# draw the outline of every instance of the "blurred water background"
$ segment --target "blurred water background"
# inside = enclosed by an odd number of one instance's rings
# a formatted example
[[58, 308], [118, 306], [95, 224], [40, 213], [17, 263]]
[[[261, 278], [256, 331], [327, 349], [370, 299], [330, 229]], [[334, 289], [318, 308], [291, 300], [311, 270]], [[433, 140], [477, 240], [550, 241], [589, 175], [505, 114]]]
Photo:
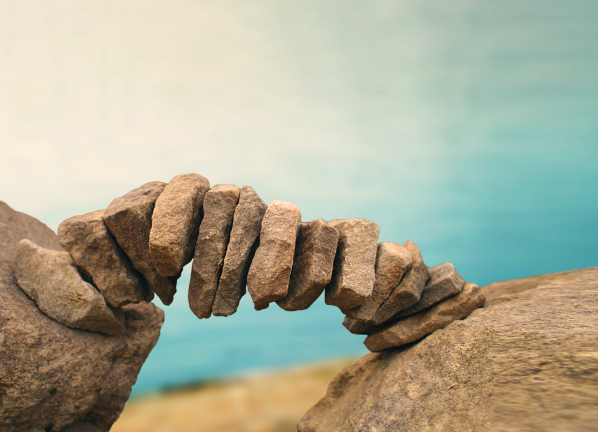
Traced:
[[[505, 0], [498, 2], [475, 0], [218, 0], [143, 0], [0, 0], [0, 198], [16, 209], [36, 216], [54, 229], [67, 217], [106, 207], [111, 200], [150, 180], [166, 181], [178, 174], [196, 171], [216, 183], [250, 184], [267, 201], [281, 199], [298, 203], [304, 220], [364, 217], [381, 225], [380, 241], [416, 241], [428, 266], [451, 260], [466, 280], [486, 285], [492, 281], [598, 265], [598, 3], [588, 0]], [[351, 335], [341, 325], [342, 313], [319, 300], [309, 311], [286, 313], [274, 305], [258, 314], [246, 296], [236, 316], [198, 321], [187, 308], [188, 268], [181, 279], [175, 303], [167, 308], [161, 339], [145, 364], [133, 392], [137, 395], [176, 385], [329, 358], [363, 354], [362, 337]]]

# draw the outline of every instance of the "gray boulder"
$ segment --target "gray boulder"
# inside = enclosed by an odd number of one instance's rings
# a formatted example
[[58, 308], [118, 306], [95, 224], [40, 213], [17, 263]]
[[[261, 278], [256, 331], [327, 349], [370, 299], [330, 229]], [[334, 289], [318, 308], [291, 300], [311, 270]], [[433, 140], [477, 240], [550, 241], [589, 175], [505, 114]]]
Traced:
[[57, 432], [69, 427], [68, 431], [77, 432], [84, 431], [107, 432], [121, 413], [142, 365], [158, 339], [164, 316], [162, 311], [150, 303], [142, 303], [124, 306], [125, 333], [118, 336], [69, 328], [45, 315], [17, 284], [13, 266], [15, 251], [20, 240], [29, 239], [41, 247], [63, 252], [52, 230], [31, 216], [17, 212], [0, 201], [0, 429], [4, 432]]
[[368, 354], [342, 372], [330, 383], [326, 396], [306, 413], [298, 427], [299, 432], [351, 431], [356, 432], [440, 431], [449, 432], [491, 432], [542, 431], [585, 432], [595, 430], [598, 423], [598, 382], [596, 376], [598, 366], [598, 267], [495, 283], [481, 289], [487, 298], [485, 308], [475, 310], [467, 319], [454, 322], [444, 329], [436, 331], [418, 343], [380, 353]]
[[121, 309], [112, 309], [106, 304], [105, 300], [96, 288], [83, 279], [68, 253], [42, 248], [29, 240], [25, 239], [18, 243], [14, 265], [16, 278], [19, 285], [46, 315], [67, 326], [84, 330], [95, 331], [110, 334], [124, 334], [124, 317]]

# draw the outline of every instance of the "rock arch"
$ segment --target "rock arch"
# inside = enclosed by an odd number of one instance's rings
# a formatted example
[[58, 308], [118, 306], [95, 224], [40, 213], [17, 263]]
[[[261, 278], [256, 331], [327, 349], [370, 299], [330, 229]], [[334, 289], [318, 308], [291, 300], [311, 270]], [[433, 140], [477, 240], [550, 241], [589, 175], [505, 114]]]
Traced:
[[157, 294], [166, 306], [172, 302], [183, 266], [193, 260], [188, 304], [198, 318], [208, 318], [212, 315], [228, 316], [234, 313], [246, 288], [258, 311], [274, 303], [288, 311], [306, 309], [324, 292], [326, 304], [338, 307], [346, 316], [343, 324], [351, 333], [367, 335], [365, 346], [372, 351], [381, 351], [414, 342], [483, 306], [485, 299], [478, 286], [464, 281], [449, 262], [428, 269], [417, 246], [411, 240], [403, 245], [390, 242], [378, 243], [379, 227], [373, 222], [362, 219], [302, 222], [299, 208], [294, 204], [275, 199], [267, 206], [250, 186], [218, 185], [211, 187], [207, 179], [197, 174], [175, 176], [169, 183], [150, 182], [113, 201], [108, 208], [65, 220], [58, 228], [58, 241], [66, 252], [24, 238], [16, 247], [14, 270], [18, 284], [45, 315], [68, 327], [119, 336], [127, 332], [126, 315], [135, 314], [134, 304], [145, 304]]

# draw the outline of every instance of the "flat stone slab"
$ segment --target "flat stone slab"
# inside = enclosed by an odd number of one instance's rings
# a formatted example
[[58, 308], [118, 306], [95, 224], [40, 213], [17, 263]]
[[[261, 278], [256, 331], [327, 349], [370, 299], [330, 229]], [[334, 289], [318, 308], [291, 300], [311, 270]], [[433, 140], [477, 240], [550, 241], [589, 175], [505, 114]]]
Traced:
[[93, 283], [104, 297], [110, 306], [119, 307], [129, 303], [135, 303], [143, 301], [148, 293], [146, 282], [140, 274], [135, 270], [126, 254], [122, 251], [109, 231], [103, 220], [104, 209], [83, 215], [71, 217], [60, 224], [58, 230], [58, 241], [67, 251], [75, 263], [91, 276]]
[[195, 256], [193, 262], [188, 296], [190, 308], [198, 318], [209, 318], [212, 313], [212, 307], [224, 261], [230, 234], [233, 222], [233, 218], [240, 194], [240, 188], [234, 185], [216, 185], [206, 193], [203, 205], [204, 216], [200, 226], [195, 251]]
[[403, 246], [399, 244], [391, 242], [382, 242], [378, 244], [375, 269], [375, 282], [372, 294], [361, 306], [345, 311], [348, 317], [364, 321], [370, 321], [380, 306], [390, 295], [393, 290], [400, 283], [402, 276], [412, 267], [412, 260], [411, 253]]
[[310, 222], [300, 224], [287, 296], [277, 302], [278, 306], [287, 311], [303, 310], [309, 308], [322, 293], [330, 281], [332, 276], [333, 266], [337, 248], [339, 235], [338, 231], [327, 222], [322, 219], [318, 219]]
[[163, 182], [156, 181], [147, 183], [112, 201], [103, 214], [104, 221], [120, 247], [127, 254], [132, 264], [144, 277], [148, 283], [150, 291], [155, 292], [165, 305], [171, 304], [176, 290], [176, 283], [177, 277], [166, 277], [159, 275], [155, 267], [149, 251], [149, 239], [152, 222], [152, 215], [156, 201], [166, 186]]
[[413, 315], [451, 296], [458, 294], [462, 289], [465, 284], [464, 280], [457, 272], [452, 263], [445, 263], [433, 267], [429, 269], [430, 275], [431, 276], [422, 293], [419, 301], [413, 305], [399, 312], [393, 316], [393, 320]]
[[339, 219], [330, 221], [330, 225], [337, 229], [339, 233], [339, 238], [331, 283], [326, 287], [325, 300], [326, 304], [336, 306], [344, 310], [357, 307], [364, 303], [372, 293], [375, 281], [375, 266], [378, 240], [380, 227], [373, 222], [363, 219]]
[[260, 243], [250, 266], [247, 279], [247, 287], [257, 311], [268, 307], [270, 302], [282, 299], [287, 295], [292, 268], [297, 235], [301, 219], [301, 215], [298, 206], [292, 203], [278, 200], [273, 200], [268, 207], [262, 222], [262, 226], [260, 234]]
[[262, 221], [268, 207], [253, 189], [248, 186], [243, 186], [240, 191], [239, 201], [235, 209], [230, 237], [218, 286], [211, 312], [216, 316], [229, 316], [236, 312], [241, 299], [246, 292], [247, 275], [252, 258], [259, 243], [259, 236], [261, 229]]
[[162, 276], [175, 276], [179, 274], [184, 266], [193, 259], [202, 213], [203, 199], [210, 187], [209, 180], [197, 174], [186, 174], [174, 177], [166, 186], [156, 201], [152, 219], [152, 226], [150, 231], [149, 246], [150, 254], [157, 272]]
[[439, 303], [429, 309], [391, 324], [383, 329], [368, 336], [364, 342], [365, 346], [371, 351], [376, 352], [403, 345], [417, 341], [439, 329], [445, 328], [454, 321], [463, 319], [476, 309], [484, 306], [485, 297], [478, 285], [468, 283], [464, 287], [462, 292]]
[[68, 253], [43, 248], [28, 240], [21, 240], [17, 247], [14, 264], [15, 274], [18, 283], [21, 288], [31, 299], [35, 301], [40, 310], [49, 317], [69, 327], [79, 329], [115, 335], [123, 334], [125, 330], [123, 312], [119, 309], [112, 310], [106, 303], [102, 295], [90, 284], [84, 281]]
[[427, 282], [430, 278], [430, 274], [428, 268], [424, 262], [418, 247], [412, 241], [407, 241], [403, 246], [410, 252], [412, 259], [412, 266], [403, 277], [399, 285], [394, 288], [390, 295], [382, 304], [378, 309], [370, 321], [375, 325], [379, 325], [389, 320], [398, 312], [409, 307], [418, 302]]

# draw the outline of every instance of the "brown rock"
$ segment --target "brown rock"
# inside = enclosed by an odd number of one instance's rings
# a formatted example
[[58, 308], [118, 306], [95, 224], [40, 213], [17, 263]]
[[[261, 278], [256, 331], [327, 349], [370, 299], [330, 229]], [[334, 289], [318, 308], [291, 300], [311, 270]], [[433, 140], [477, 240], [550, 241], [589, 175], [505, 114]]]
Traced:
[[594, 430], [598, 420], [598, 403], [596, 373], [598, 366], [598, 267], [500, 282], [481, 288], [487, 299], [484, 308], [476, 310], [468, 317], [430, 335], [418, 343], [385, 352], [368, 354], [337, 376], [329, 386], [327, 395], [305, 414], [298, 427], [299, 432], [364, 431], [392, 432], [397, 431], [428, 432], [432, 430], [468, 432], [562, 431], [581, 432]]
[[0, 201], [0, 429], [4, 432], [39, 431], [61, 431], [69, 426], [72, 431], [90, 430], [107, 432], [121, 413], [142, 365], [158, 339], [164, 316], [161, 310], [149, 303], [124, 306], [125, 333], [118, 336], [70, 328], [46, 316], [28, 296], [17, 286], [13, 265], [16, 248], [19, 241], [26, 238], [45, 248], [64, 252], [51, 229], [32, 217], [13, 210]]
[[394, 320], [415, 314], [451, 296], [458, 294], [462, 289], [465, 284], [464, 280], [456, 271], [452, 263], [445, 263], [433, 267], [429, 269], [430, 275], [431, 276], [422, 293], [419, 301], [413, 305], [399, 312], [393, 316], [392, 320]]
[[410, 270], [412, 263], [412, 258], [410, 253], [406, 248], [399, 244], [390, 242], [383, 242], [378, 244], [375, 271], [375, 282], [372, 294], [361, 306], [345, 311], [348, 317], [357, 319], [363, 321], [370, 321], [380, 306], [389, 296], [393, 290], [398, 285], [406, 271]]
[[412, 261], [412, 266], [403, 277], [399, 285], [394, 288], [390, 295], [382, 304], [378, 309], [370, 321], [375, 325], [379, 325], [389, 320], [398, 312], [409, 307], [418, 302], [426, 284], [430, 277], [428, 268], [424, 262], [418, 247], [412, 241], [407, 241], [403, 246], [411, 253]]
[[391, 324], [367, 337], [364, 343], [370, 351], [381, 351], [413, 342], [419, 340], [437, 330], [444, 328], [454, 321], [465, 318], [476, 309], [484, 306], [485, 298], [480, 287], [471, 283], [465, 285], [461, 293], [442, 302], [437, 304], [431, 308], [422, 312]]
[[121, 309], [112, 310], [95, 287], [84, 281], [68, 253], [43, 248], [28, 240], [24, 239], [19, 242], [16, 253], [14, 265], [16, 278], [20, 287], [31, 299], [35, 301], [40, 310], [48, 316], [69, 327], [115, 335], [124, 333], [124, 318]]
[[252, 258], [259, 243], [259, 235], [261, 230], [262, 222], [267, 206], [252, 188], [248, 186], [242, 186], [240, 193], [239, 202], [235, 209], [230, 238], [225, 257], [224, 263], [212, 309], [213, 314], [217, 316], [229, 316], [236, 312], [240, 301], [246, 291], [247, 275]]
[[380, 328], [384, 325], [376, 326], [367, 322], [357, 320], [349, 317], [345, 317], [343, 322], [343, 326], [350, 332], [354, 334], [369, 334], [375, 330]]
[[249, 269], [247, 280], [247, 286], [256, 310], [266, 309], [270, 302], [278, 300], [286, 296], [292, 267], [297, 234], [301, 219], [299, 208], [294, 204], [279, 200], [275, 200], [270, 203], [264, 217], [260, 234], [260, 243]]
[[119, 247], [103, 221], [104, 209], [94, 212], [72, 217], [62, 222], [58, 229], [58, 241], [67, 251], [77, 266], [81, 267], [93, 279], [93, 283], [111, 306], [118, 307], [131, 303], [143, 301], [147, 295], [146, 281], [133, 267], [128, 257]]
[[205, 194], [203, 209], [204, 216], [200, 226], [192, 269], [189, 291], [189, 304], [191, 309], [198, 318], [210, 318], [212, 311], [212, 307], [223, 265], [232, 225], [235, 208], [239, 200], [240, 188], [234, 185], [217, 185]]
[[372, 293], [375, 281], [375, 267], [378, 237], [380, 229], [378, 225], [373, 222], [362, 219], [340, 219], [330, 221], [330, 225], [337, 229], [339, 233], [339, 239], [331, 282], [326, 288], [325, 299], [326, 304], [334, 305], [342, 309], [349, 309], [357, 307], [364, 303]]
[[132, 264], [144, 277], [148, 283], [150, 291], [155, 292], [166, 306], [171, 304], [176, 290], [176, 283], [177, 277], [168, 277], [160, 276], [154, 266], [149, 250], [149, 239], [152, 222], [152, 215], [156, 201], [167, 184], [157, 181], [147, 183], [117, 199], [113, 200], [104, 213], [103, 217], [105, 223], [121, 248], [127, 254]]
[[303, 310], [309, 308], [322, 293], [331, 279], [339, 235], [338, 231], [321, 218], [307, 223], [301, 223], [299, 229], [290, 279], [288, 293], [283, 299], [276, 301], [282, 309], [289, 311]]
[[158, 273], [163, 276], [177, 276], [184, 266], [191, 261], [194, 255], [197, 237], [202, 215], [202, 208], [204, 196], [210, 187], [208, 179], [196, 174], [187, 174], [174, 177], [168, 184], [157, 199], [152, 217], [152, 226], [150, 231], [149, 248], [154, 265]]

